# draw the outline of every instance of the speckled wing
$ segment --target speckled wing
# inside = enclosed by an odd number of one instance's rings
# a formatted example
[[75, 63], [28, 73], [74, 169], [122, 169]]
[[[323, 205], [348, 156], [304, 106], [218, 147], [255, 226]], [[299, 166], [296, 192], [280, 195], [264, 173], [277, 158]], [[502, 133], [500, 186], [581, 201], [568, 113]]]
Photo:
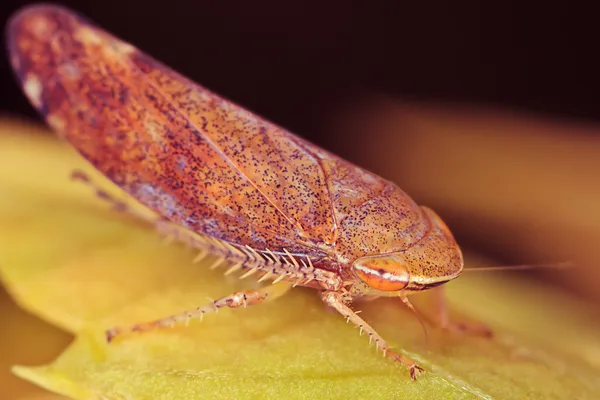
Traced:
[[195, 231], [237, 244], [249, 245], [257, 249], [286, 249], [307, 254], [328, 249], [336, 240], [336, 222], [323, 169], [305, 144], [288, 132], [221, 98], [181, 76], [130, 45], [119, 40], [72, 12], [56, 6], [37, 6], [25, 9], [13, 18], [8, 27], [8, 44], [12, 64], [30, 101], [44, 116], [49, 124], [101, 172], [142, 203], [168, 219]]
[[377, 253], [383, 249], [400, 249], [421, 238], [426, 228], [417, 205], [396, 186], [317, 147], [225, 100], [185, 78], [128, 44], [117, 39], [71, 11], [57, 6], [32, 6], [15, 15], [9, 24], [7, 34], [11, 62], [29, 99], [50, 125], [99, 170], [120, 187], [160, 215], [191, 230], [239, 245], [248, 245], [258, 250], [287, 251], [298, 254], [334, 257], [344, 263], [359, 254]]

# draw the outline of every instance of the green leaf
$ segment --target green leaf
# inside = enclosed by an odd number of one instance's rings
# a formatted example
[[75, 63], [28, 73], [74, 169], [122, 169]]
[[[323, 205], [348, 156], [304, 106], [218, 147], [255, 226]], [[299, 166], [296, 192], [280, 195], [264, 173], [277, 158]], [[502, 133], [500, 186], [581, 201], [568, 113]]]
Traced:
[[156, 233], [131, 219], [111, 212], [83, 185], [68, 181], [71, 168], [87, 168], [74, 153], [53, 139], [24, 133], [22, 128], [11, 127], [15, 134], [0, 134], [0, 189], [0, 226], [0, 272], [4, 283], [19, 304], [41, 318], [77, 335], [76, 340], [50, 365], [34, 367], [15, 367], [16, 374], [52, 391], [76, 399], [271, 398], [361, 398], [365, 399], [502, 398], [593, 399], [600, 393], [600, 329], [589, 307], [539, 284], [497, 274], [466, 275], [447, 286], [453, 308], [495, 328], [496, 336], [492, 339], [453, 335], [430, 327], [428, 345], [416, 318], [395, 299], [383, 299], [359, 305], [363, 316], [398, 349], [416, 359], [427, 371], [416, 383], [409, 380], [407, 371], [369, 348], [367, 339], [338, 315], [324, 307], [314, 290], [298, 289], [272, 303], [246, 309], [223, 310], [204, 319], [170, 329], [126, 336], [108, 345], [104, 340], [102, 331], [117, 324], [141, 322], [190, 309], [241, 288], [256, 287], [255, 281], [223, 277], [222, 270], [208, 270], [211, 260], [193, 265], [194, 251], [178, 245], [164, 245]]

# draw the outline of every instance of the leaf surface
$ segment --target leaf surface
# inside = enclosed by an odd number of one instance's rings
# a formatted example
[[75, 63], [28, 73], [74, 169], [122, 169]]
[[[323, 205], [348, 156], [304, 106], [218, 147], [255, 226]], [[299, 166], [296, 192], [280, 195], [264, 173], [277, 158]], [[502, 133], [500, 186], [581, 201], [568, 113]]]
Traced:
[[72, 168], [88, 168], [70, 149], [53, 138], [32, 133], [30, 128], [5, 123], [0, 138], [0, 227], [0, 273], [6, 287], [20, 305], [45, 320], [77, 335], [75, 341], [50, 365], [14, 368], [16, 374], [50, 390], [75, 399], [101, 398], [116, 399], [225, 398], [358, 398], [370, 399], [497, 398], [593, 399], [600, 391], [600, 329], [590, 307], [536, 283], [499, 274], [465, 275], [447, 286], [453, 308], [494, 328], [497, 336], [491, 339], [452, 335], [430, 327], [428, 345], [417, 320], [396, 299], [383, 299], [357, 306], [369, 322], [398, 349], [417, 359], [428, 372], [412, 383], [405, 369], [392, 363], [368, 347], [368, 340], [339, 316], [324, 307], [313, 290], [297, 289], [277, 301], [248, 309], [224, 310], [184, 326], [125, 337], [109, 345], [103, 339], [103, 330], [117, 324], [140, 322], [189, 309], [242, 288], [257, 287], [255, 281], [222, 276], [223, 269], [208, 270], [212, 260], [193, 265], [194, 251], [179, 245], [164, 245], [156, 233], [132, 219], [109, 211], [85, 186], [68, 180]]

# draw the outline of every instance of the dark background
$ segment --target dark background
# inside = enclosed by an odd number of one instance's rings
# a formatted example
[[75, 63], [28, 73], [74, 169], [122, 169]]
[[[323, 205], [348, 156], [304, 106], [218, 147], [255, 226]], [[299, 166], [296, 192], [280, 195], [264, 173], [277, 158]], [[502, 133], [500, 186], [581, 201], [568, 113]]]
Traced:
[[[323, 135], [322, 121], [331, 110], [344, 101], [370, 91], [381, 92], [404, 99], [461, 102], [507, 107], [548, 115], [600, 121], [600, 66], [597, 42], [600, 32], [596, 11], [565, 3], [488, 1], [433, 2], [372, 0], [365, 2], [303, 0], [299, 1], [264, 0], [222, 1], [195, 0], [175, 1], [125, 0], [65, 1], [59, 2], [85, 15], [113, 34], [128, 41], [196, 81], [295, 132], [336, 151], [335, 138]], [[1, 98], [0, 111], [35, 117], [34, 112], [12, 79], [5, 53], [0, 61]], [[4, 24], [12, 12], [32, 1], [2, 0], [0, 7], [0, 21]]]

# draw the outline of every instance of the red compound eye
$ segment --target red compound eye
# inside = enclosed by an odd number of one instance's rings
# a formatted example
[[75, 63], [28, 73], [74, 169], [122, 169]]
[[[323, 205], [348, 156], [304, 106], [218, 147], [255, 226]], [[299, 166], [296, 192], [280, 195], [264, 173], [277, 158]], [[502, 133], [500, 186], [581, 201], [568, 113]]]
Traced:
[[353, 264], [353, 271], [359, 278], [371, 288], [382, 291], [400, 291], [408, 285], [410, 275], [407, 267], [402, 258], [396, 255], [384, 255], [382, 256], [368, 256], [357, 259]]

